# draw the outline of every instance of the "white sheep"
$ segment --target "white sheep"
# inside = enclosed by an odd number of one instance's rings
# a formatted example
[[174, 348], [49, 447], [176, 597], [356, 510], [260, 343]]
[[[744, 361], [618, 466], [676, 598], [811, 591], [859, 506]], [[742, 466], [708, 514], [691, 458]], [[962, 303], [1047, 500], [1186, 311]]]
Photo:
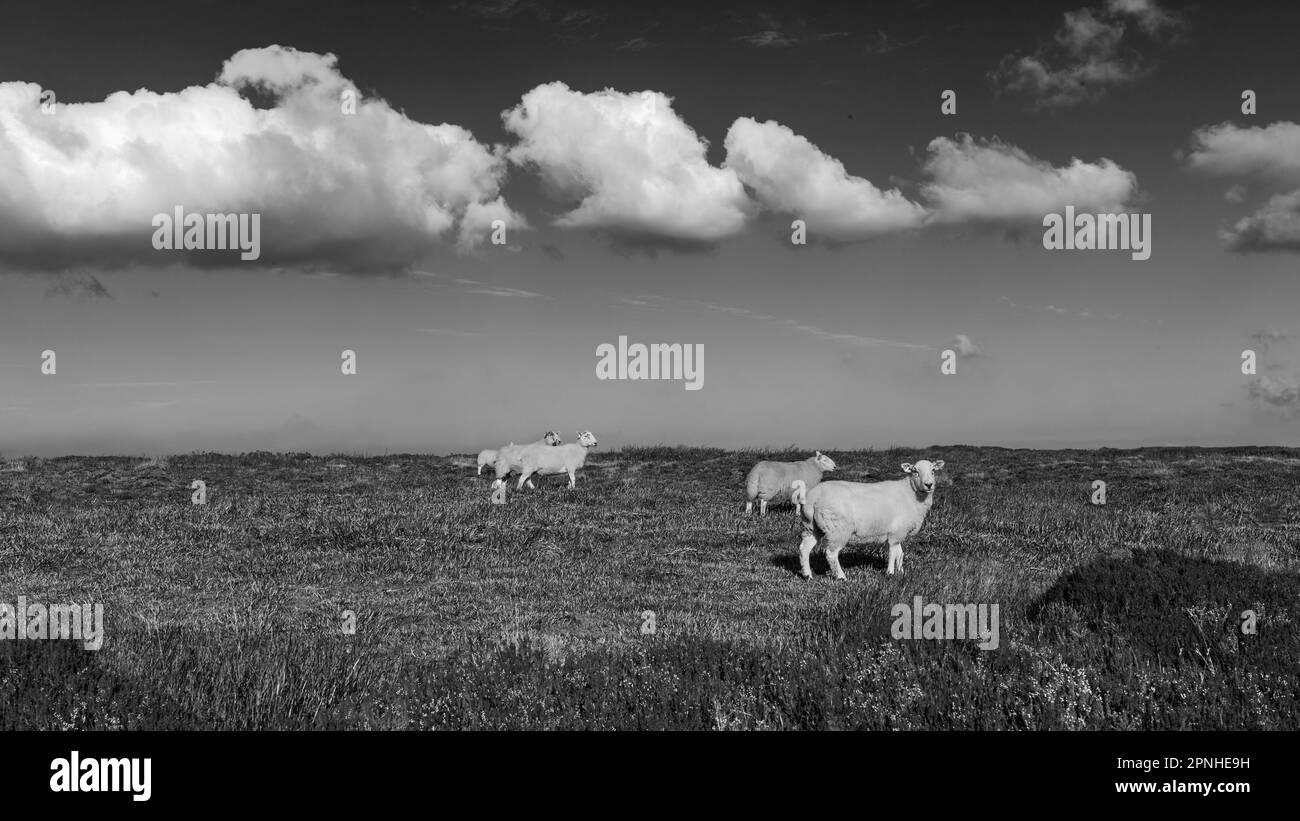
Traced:
[[781, 501], [790, 496], [793, 482], [801, 480], [805, 488], [815, 486], [821, 481], [824, 472], [835, 470], [835, 462], [818, 450], [814, 457], [794, 463], [767, 461], [759, 461], [750, 471], [746, 479], [747, 501], [745, 511], [747, 515], [752, 512], [754, 499], [758, 499], [760, 503], [760, 515], [765, 515], [769, 501]]
[[[510, 443], [498, 449], [485, 449], [479, 453], [477, 461], [478, 465], [477, 474], [480, 475], [484, 466], [495, 465], [501, 453], [509, 450], [511, 454], [510, 462], [511, 466], [511, 472], [518, 472], [518, 461], [516, 457], [519, 448], [526, 447], [526, 445], [516, 445], [511, 441]], [[531, 444], [557, 446], [562, 445], [562, 439], [557, 431], [547, 431], [543, 438]]]
[[578, 442], [549, 448], [543, 444], [534, 444], [517, 448], [514, 454], [501, 453], [496, 464], [496, 479], [493, 483], [494, 499], [504, 500], [505, 478], [511, 471], [506, 458], [513, 456], [518, 457], [520, 477], [516, 489], [521, 490], [526, 482], [533, 488], [530, 478], [535, 474], [543, 476], [567, 473], [569, 477], [569, 489], [576, 487], [576, 471], [584, 465], [588, 449], [596, 447], [598, 443], [595, 436], [589, 431], [580, 431], [578, 435]]
[[867, 483], [840, 481], [823, 482], [810, 490], [794, 487], [793, 494], [802, 506], [803, 535], [799, 546], [801, 574], [804, 579], [812, 577], [808, 558], [819, 540], [823, 540], [827, 559], [835, 579], [842, 580], [846, 578], [838, 559], [839, 551], [850, 541], [882, 542], [889, 544], [888, 575], [902, 569], [902, 542], [920, 529], [932, 505], [936, 471], [942, 470], [945, 462], [922, 460], [914, 464], [904, 463], [901, 470], [908, 475], [901, 479]]

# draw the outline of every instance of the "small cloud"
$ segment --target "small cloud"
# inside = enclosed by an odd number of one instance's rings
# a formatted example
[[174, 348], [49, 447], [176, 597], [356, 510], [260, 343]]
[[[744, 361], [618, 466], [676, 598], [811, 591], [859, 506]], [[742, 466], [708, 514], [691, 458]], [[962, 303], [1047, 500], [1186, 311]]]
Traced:
[[922, 193], [934, 206], [933, 221], [943, 223], [965, 222], [1004, 225], [1041, 224], [1044, 214], [1062, 211], [1066, 205], [1099, 213], [1123, 212], [1138, 190], [1136, 175], [1105, 158], [1090, 163], [1074, 157], [1069, 164], [1057, 167], [999, 139], [979, 140], [968, 134], [959, 134], [955, 141], [942, 136], [930, 142], [924, 169], [931, 180], [922, 187]]
[[45, 290], [45, 299], [60, 297], [84, 300], [104, 299], [110, 301], [116, 299], [95, 276], [87, 273], [61, 275]]
[[446, 335], [465, 337], [475, 337], [482, 336], [485, 334], [478, 332], [439, 328], [416, 328], [412, 331], [423, 333]]
[[1152, 0], [1110, 0], [1105, 8], [1094, 9], [1085, 8], [1064, 13], [1062, 24], [1054, 34], [1051, 43], [1041, 45], [1030, 55], [1006, 55], [990, 77], [1004, 90], [1033, 97], [1032, 109], [1061, 108], [1102, 99], [1113, 88], [1140, 79], [1152, 71], [1137, 52], [1124, 46], [1133, 38], [1126, 36], [1128, 22], [1133, 20], [1148, 39], [1159, 42], [1171, 42], [1185, 27], [1182, 18], [1162, 9]]
[[532, 298], [551, 299], [546, 295], [522, 289], [499, 286], [473, 279], [452, 277], [449, 275], [420, 270], [410, 272], [415, 276], [430, 280], [436, 288], [450, 288], [463, 293], [509, 298]]
[[468, 289], [468, 293], [476, 294], [500, 298], [547, 298], [538, 293], [520, 289], [490, 286], [488, 287], [476, 288]]
[[625, 41], [615, 48], [616, 50], [629, 51], [642, 51], [654, 46], [655, 44], [643, 36], [636, 36]]
[[1267, 375], [1258, 377], [1247, 385], [1248, 397], [1259, 406], [1292, 414], [1300, 413], [1300, 384], [1294, 379]]
[[1229, 249], [1237, 252], [1300, 251], [1300, 189], [1293, 192], [1272, 197], [1256, 212], [1240, 220], [1222, 234]]
[[867, 54], [873, 56], [884, 56], [901, 50], [922, 42], [926, 36], [921, 36], [908, 40], [901, 41], [891, 36], [883, 30], [879, 30], [869, 38], [864, 48]]
[[724, 168], [733, 171], [767, 209], [805, 219], [810, 235], [840, 242], [850, 242], [919, 227], [926, 216], [925, 208], [911, 201], [897, 189], [882, 190], [866, 179], [849, 174], [842, 163], [824, 152], [806, 138], [775, 121], [761, 122], [742, 116], [733, 122], [724, 141], [726, 153]]
[[948, 347], [955, 351], [958, 358], [964, 360], [968, 359], [981, 358], [985, 356], [983, 350], [968, 336], [964, 334], [957, 334], [950, 343]]
[[1276, 329], [1271, 327], [1265, 327], [1254, 332], [1250, 337], [1260, 348], [1266, 348], [1277, 343], [1294, 338], [1294, 334]]
[[153, 381], [74, 383], [74, 386], [79, 387], [123, 389], [173, 388], [220, 384], [217, 380], [192, 380], [188, 381]]
[[1239, 204], [1245, 200], [1247, 193], [1247, 189], [1242, 184], [1236, 184], [1227, 189], [1224, 194], [1224, 199], [1230, 203]]

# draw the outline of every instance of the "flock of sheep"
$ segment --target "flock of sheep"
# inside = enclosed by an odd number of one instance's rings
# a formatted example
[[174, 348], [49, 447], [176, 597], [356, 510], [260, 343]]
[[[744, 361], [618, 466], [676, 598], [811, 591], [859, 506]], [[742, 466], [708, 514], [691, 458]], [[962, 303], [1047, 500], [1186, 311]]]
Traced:
[[[903, 478], [876, 482], [822, 481], [823, 474], [836, 469], [835, 461], [818, 451], [812, 458], [796, 462], [759, 461], [750, 471], [746, 480], [746, 514], [751, 513], [757, 498], [762, 516], [771, 502], [791, 501], [802, 524], [802, 537], [799, 545], [800, 573], [805, 580], [811, 578], [809, 559], [814, 548], [821, 542], [833, 577], [838, 581], [846, 578], [837, 556], [849, 541], [888, 544], [888, 575], [902, 570], [902, 542], [920, 530], [933, 503], [936, 472], [944, 468], [944, 460], [902, 463]], [[495, 468], [492, 501], [497, 504], [505, 503], [506, 477], [518, 473], [517, 490], [535, 487], [530, 477], [568, 473], [570, 489], [576, 486], [576, 471], [584, 466], [587, 451], [598, 443], [591, 431], [580, 431], [578, 442], [565, 445], [557, 432], [548, 431], [542, 439], [522, 446], [511, 443], [495, 450], [483, 450], [478, 456], [478, 474], [489, 464]]]

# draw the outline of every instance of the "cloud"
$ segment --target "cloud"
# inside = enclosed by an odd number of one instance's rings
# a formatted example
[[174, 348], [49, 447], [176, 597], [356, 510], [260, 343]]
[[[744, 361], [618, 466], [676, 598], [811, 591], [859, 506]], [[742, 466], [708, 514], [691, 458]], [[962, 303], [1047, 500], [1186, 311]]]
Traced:
[[979, 141], [967, 134], [961, 134], [956, 141], [941, 136], [931, 141], [924, 169], [930, 180], [921, 190], [934, 209], [933, 220], [942, 223], [968, 222], [998, 224], [1032, 223], [1040, 226], [1044, 214], [1061, 211], [1067, 204], [1083, 210], [1101, 213], [1121, 212], [1137, 192], [1137, 176], [1105, 158], [1093, 163], [1074, 158], [1068, 166], [1056, 167], [998, 139]]
[[1244, 178], [1286, 185], [1300, 185], [1300, 124], [1280, 120], [1266, 126], [1243, 127], [1227, 122], [1198, 129], [1193, 133], [1191, 150], [1186, 157], [1186, 165], [1193, 170], [1215, 176]]
[[115, 298], [107, 289], [98, 278], [88, 273], [72, 274], [65, 273], [58, 276], [47, 288], [45, 294], [45, 298], [60, 297], [82, 299], [99, 299], [114, 300]]
[[420, 270], [410, 272], [415, 276], [428, 280], [437, 288], [450, 288], [458, 292], [499, 298], [526, 299], [538, 298], [550, 300], [550, 296], [526, 290], [496, 285], [478, 280], [453, 277], [449, 275]]
[[527, 91], [519, 105], [502, 113], [505, 126], [519, 141], [506, 154], [511, 162], [538, 172], [549, 194], [573, 207], [556, 221], [563, 227], [597, 229], [625, 239], [674, 240], [689, 243], [712, 243], [742, 230], [751, 205], [735, 172], [709, 165], [706, 142], [673, 111], [671, 97], [651, 90], [625, 94], [611, 89], [590, 93], [575, 91], [558, 81]]
[[479, 337], [485, 335], [481, 332], [467, 331], [453, 329], [431, 328], [416, 328], [411, 330], [416, 332], [447, 335], [463, 337]]
[[954, 350], [958, 358], [963, 360], [977, 358], [981, 358], [985, 356], [983, 350], [968, 336], [964, 334], [957, 334], [949, 344], [948, 347]]
[[1294, 335], [1288, 332], [1282, 331], [1272, 327], [1265, 327], [1254, 332], [1250, 337], [1258, 346], [1265, 349], [1278, 343], [1292, 339]]
[[775, 121], [761, 123], [743, 116], [732, 124], [725, 138], [726, 158], [722, 166], [736, 172], [742, 182], [755, 191], [758, 201], [770, 210], [792, 215], [805, 220], [812, 234], [835, 240], [850, 241], [917, 227], [925, 217], [925, 208], [907, 199], [897, 190], [882, 191], [866, 179], [849, 175], [840, 161], [826, 154], [805, 138]]
[[773, 47], [788, 47], [798, 44], [798, 39], [778, 29], [767, 29], [738, 37], [737, 39], [756, 47], [764, 48]]
[[1155, 37], [1165, 34], [1179, 35], [1187, 26], [1186, 20], [1177, 14], [1164, 10], [1153, 0], [1108, 0], [1107, 9], [1115, 15], [1126, 15], [1136, 19], [1140, 29], [1150, 36]]
[[[153, 216], [181, 206], [188, 213], [261, 213], [261, 257], [257, 265], [329, 266], [338, 270], [399, 269], [451, 239], [463, 250], [481, 243], [493, 218], [517, 228], [525, 224], [498, 195], [507, 167], [502, 157], [458, 125], [417, 123], [382, 100], [362, 98], [354, 84], [337, 71], [335, 56], [271, 46], [240, 51], [227, 60], [215, 82], [178, 91], [118, 91], [99, 102], [58, 104], [51, 113], [42, 113], [39, 85], [20, 82], [0, 83], [0, 246], [0, 263], [49, 270], [85, 262], [102, 266], [176, 263], [179, 255], [152, 249]], [[227, 255], [188, 251], [191, 264], [227, 264]], [[343, 114], [342, 93], [357, 93], [355, 114]], [[256, 107], [241, 91], [269, 95], [269, 107]]]
[[990, 76], [1004, 90], [1033, 97], [1032, 108], [1042, 109], [1061, 108], [1102, 99], [1112, 88], [1143, 78], [1151, 70], [1138, 53], [1123, 46], [1132, 38], [1126, 36], [1128, 21], [1135, 21], [1138, 27], [1151, 41], [1173, 40], [1186, 27], [1182, 18], [1162, 9], [1152, 0], [1110, 0], [1105, 8], [1094, 10], [1086, 8], [1064, 13], [1062, 26], [1055, 32], [1051, 43], [1042, 45], [1029, 55], [1006, 55]]
[[[1228, 123], [1203, 127], [1193, 132], [1191, 150], [1184, 156], [1187, 167], [1198, 172], [1218, 177], [1246, 179], [1265, 187], [1284, 190], [1271, 196], [1251, 214], [1239, 220], [1220, 234], [1230, 250], [1239, 252], [1300, 251], [1300, 123], [1280, 121], [1261, 127], [1241, 127]], [[1245, 199], [1246, 188], [1238, 183], [1229, 190], [1228, 201], [1238, 203]]]
[[1250, 399], [1260, 406], [1293, 414], [1300, 413], [1300, 382], [1289, 378], [1263, 375], [1247, 384], [1247, 392]]
[[1300, 189], [1286, 194], [1273, 196], [1253, 214], [1239, 220], [1222, 234], [1230, 250], [1241, 252], [1287, 251], [1293, 252], [1300, 251]]
[[1280, 412], [1290, 415], [1300, 415], [1300, 373], [1297, 369], [1297, 357], [1300, 353], [1300, 348], [1295, 334], [1270, 327], [1265, 327], [1257, 330], [1249, 336], [1257, 351], [1259, 368], [1270, 372], [1262, 373], [1246, 384], [1245, 390], [1248, 401], [1257, 408], [1271, 412]]
[[641, 309], [660, 310], [674, 309], [694, 311], [740, 319], [757, 321], [768, 325], [795, 330], [823, 341], [860, 347], [884, 347], [931, 350], [931, 346], [920, 344], [854, 334], [833, 332], [816, 325], [805, 323], [792, 319], [785, 319], [769, 314], [756, 312], [751, 309], [725, 305], [696, 299], [678, 300], [655, 294], [623, 294], [616, 299], [620, 305]]

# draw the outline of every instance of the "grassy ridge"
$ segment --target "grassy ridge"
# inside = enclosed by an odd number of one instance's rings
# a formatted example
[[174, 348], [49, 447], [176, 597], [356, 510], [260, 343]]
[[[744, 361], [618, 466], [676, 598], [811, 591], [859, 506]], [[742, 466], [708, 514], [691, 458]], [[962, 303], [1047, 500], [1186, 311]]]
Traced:
[[[1300, 728], [1299, 534], [1300, 453], [1283, 449], [1040, 451], [947, 447], [928, 451], [834, 452], [840, 478], [869, 480], [897, 476], [898, 463], [924, 457], [947, 459], [949, 471], [924, 530], [907, 549], [907, 575], [886, 578], [879, 546], [852, 547], [841, 557], [850, 581], [796, 580], [796, 527], [788, 506], [762, 519], [743, 517], [743, 476], [760, 453], [658, 447], [594, 455], [572, 493], [557, 479], [495, 507], [470, 458], [198, 455], [161, 460], [71, 458], [21, 463], [24, 470], [0, 473], [0, 600], [103, 601], [110, 624], [105, 649], [96, 654], [57, 642], [0, 642], [0, 727], [394, 728]], [[890, 608], [917, 595], [929, 602], [999, 603], [1002, 647], [981, 653], [972, 642], [894, 641]], [[208, 482], [209, 505], [190, 505], [192, 479]], [[1241, 635], [1240, 611], [1259, 612], [1258, 634]], [[340, 635], [339, 612], [356, 611], [358, 635]], [[1094, 478], [1108, 482], [1106, 506], [1089, 504]], [[640, 633], [642, 611], [655, 611], [656, 635]]]

